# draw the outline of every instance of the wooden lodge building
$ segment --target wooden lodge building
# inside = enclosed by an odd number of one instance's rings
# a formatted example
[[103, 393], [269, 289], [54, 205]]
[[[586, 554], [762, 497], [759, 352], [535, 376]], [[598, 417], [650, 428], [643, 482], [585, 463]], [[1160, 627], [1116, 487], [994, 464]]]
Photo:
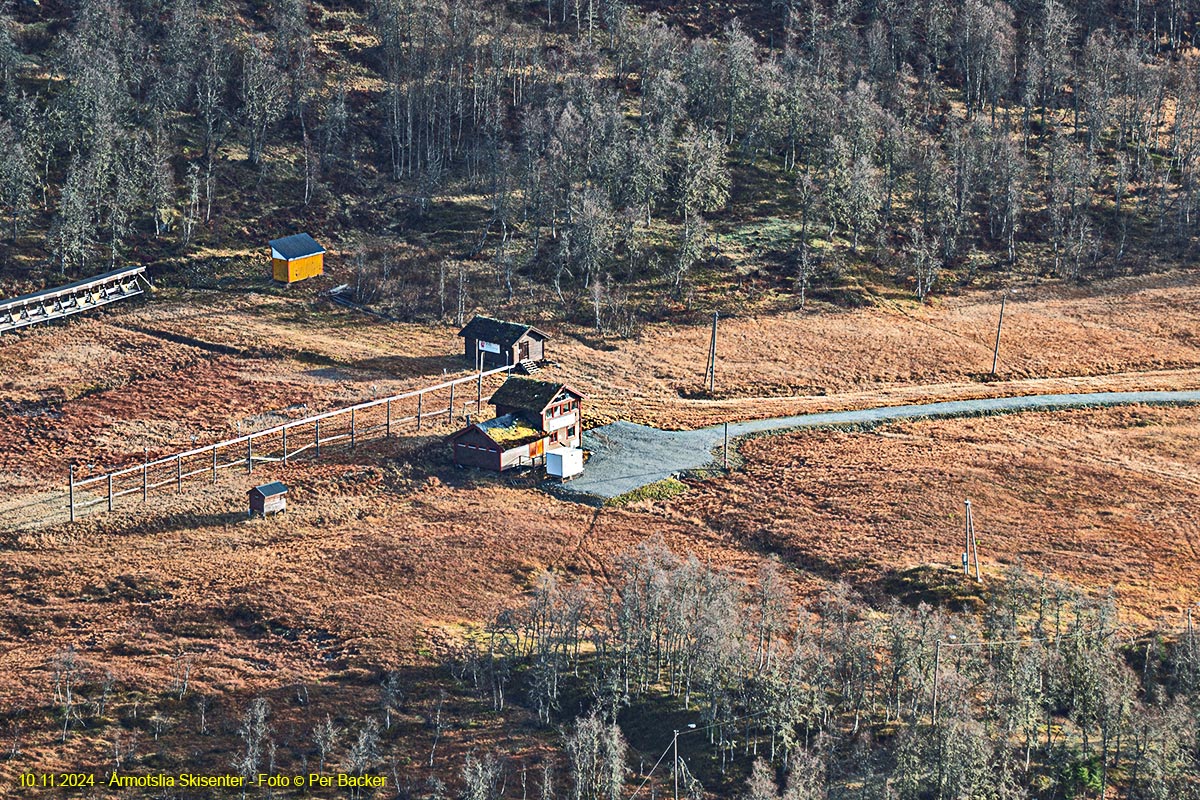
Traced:
[[308, 233], [301, 233], [270, 241], [273, 279], [288, 284], [323, 274], [323, 259], [326, 251]]
[[563, 448], [578, 448], [582, 446], [581, 406], [583, 395], [564, 384], [511, 376], [488, 401], [496, 408], [496, 418], [484, 422], [472, 424], [449, 437], [455, 464], [499, 471], [542, 463], [547, 452]]
[[457, 334], [464, 339], [464, 356], [471, 364], [473, 369], [489, 369], [519, 364], [526, 373], [537, 372], [537, 366], [545, 359], [545, 342], [550, 338], [546, 333], [532, 326], [504, 321], [477, 315]]

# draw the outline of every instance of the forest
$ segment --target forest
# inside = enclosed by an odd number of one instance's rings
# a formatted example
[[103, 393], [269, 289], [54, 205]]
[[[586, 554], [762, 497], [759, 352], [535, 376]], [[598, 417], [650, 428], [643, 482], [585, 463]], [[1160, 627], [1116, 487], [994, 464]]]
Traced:
[[[591, 800], [671, 794], [697, 799], [714, 796], [764, 800], [1130, 797], [1148, 800], [1196, 797], [1200, 653], [1193, 626], [1168, 634], [1135, 632], [1120, 622], [1113, 599], [1090, 597], [1060, 582], [1012, 567], [984, 591], [968, 578], [946, 574], [903, 598], [865, 595], [842, 582], [801, 603], [789, 588], [784, 566], [770, 560], [747, 580], [673, 552], [653, 538], [618, 558], [605, 585], [543, 573], [523, 600], [504, 609], [462, 644], [443, 653], [433, 671], [377, 670], [349, 682], [293, 684], [252, 697], [216, 692], [190, 680], [203, 654], [180, 655], [173, 663], [171, 682], [155, 691], [135, 691], [71, 649], [60, 652], [51, 671], [53, 704], [7, 715], [11, 757], [47, 732], [96, 773], [226, 773], [246, 777], [315, 772], [388, 777], [388, 789], [360, 796], [479, 800], [504, 797]], [[486, 719], [499, 721], [499, 734], [487, 745]], [[481, 737], [464, 750], [459, 734]]]
[[359, 299], [414, 320], [459, 318], [471, 307], [515, 306], [621, 336], [652, 320], [702, 307], [805, 303], [808, 296], [853, 305], [875, 294], [911, 297], [1046, 277], [1079, 280], [1168, 267], [1193, 256], [1200, 91], [1191, 40], [1197, 13], [1189, 1], [821, 0], [675, 6], [607, 0], [490, 3], [473, 0], [377, 0], [368, 4], [236, 3], [229, 0], [91, 0], [62, 5], [56, 1], [0, 6], [0, 282], [13, 288], [78, 276], [134, 260], [186, 285], [215, 280], [260, 250], [266, 238], [303, 227], [334, 242]]

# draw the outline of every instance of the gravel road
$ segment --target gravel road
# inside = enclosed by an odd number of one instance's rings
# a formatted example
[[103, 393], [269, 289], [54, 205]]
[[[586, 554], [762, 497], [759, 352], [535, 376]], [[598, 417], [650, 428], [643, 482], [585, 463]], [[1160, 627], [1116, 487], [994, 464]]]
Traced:
[[[583, 474], [563, 487], [567, 492], [609, 499], [688, 470], [714, 464], [714, 451], [721, 445], [723, 434], [721, 425], [687, 431], [669, 431], [622, 421], [585, 431], [584, 448], [592, 453]], [[1040, 395], [955, 401], [836, 412], [828, 412], [734, 423], [729, 424], [730, 438], [756, 433], [803, 428], [856, 425], [900, 420], [956, 417], [996, 413], [1139, 404], [1183, 404], [1200, 403], [1200, 391], [1146, 391]]]

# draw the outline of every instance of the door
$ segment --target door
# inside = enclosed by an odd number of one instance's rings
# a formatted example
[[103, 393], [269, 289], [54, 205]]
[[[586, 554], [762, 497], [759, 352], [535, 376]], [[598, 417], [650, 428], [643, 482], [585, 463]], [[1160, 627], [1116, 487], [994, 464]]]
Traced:
[[519, 361], [524, 361], [529, 359], [529, 343], [526, 339], [519, 342]]

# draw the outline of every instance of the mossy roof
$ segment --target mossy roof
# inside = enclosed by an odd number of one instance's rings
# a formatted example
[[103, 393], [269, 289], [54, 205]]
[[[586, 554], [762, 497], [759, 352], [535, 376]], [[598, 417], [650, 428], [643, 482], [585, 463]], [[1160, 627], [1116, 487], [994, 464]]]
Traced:
[[490, 438], [498, 444], [507, 449], [538, 440], [544, 436], [541, 431], [519, 415], [513, 414], [507, 414], [479, 424], [479, 428]]

